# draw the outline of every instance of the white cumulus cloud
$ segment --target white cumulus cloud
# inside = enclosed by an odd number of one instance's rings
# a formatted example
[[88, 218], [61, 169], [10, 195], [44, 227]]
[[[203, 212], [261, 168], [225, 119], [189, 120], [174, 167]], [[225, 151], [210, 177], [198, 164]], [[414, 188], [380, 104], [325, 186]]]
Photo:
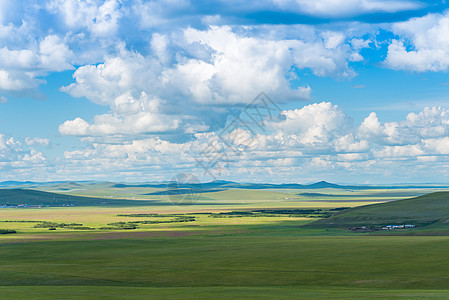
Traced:
[[442, 14], [430, 14], [424, 17], [414, 18], [404, 22], [394, 24], [392, 27], [393, 32], [398, 35], [401, 39], [394, 39], [389, 46], [385, 65], [392, 69], [401, 70], [399, 69], [422, 72], [427, 71], [447, 71], [449, 67], [449, 10]]
[[95, 103], [108, 106], [111, 112], [100, 116], [96, 116], [92, 124], [81, 118], [67, 121], [60, 126], [60, 133], [67, 135], [92, 135], [139, 134], [176, 131], [183, 127], [185, 133], [192, 133], [223, 125], [227, 112], [226, 106], [247, 104], [262, 91], [276, 96], [278, 100], [283, 101], [308, 99], [311, 91], [310, 86], [293, 84], [291, 80], [298, 80], [292, 73], [292, 68], [310, 69], [319, 76], [335, 76], [339, 77], [352, 76], [353, 72], [347, 64], [353, 50], [342, 33], [326, 31], [321, 35], [313, 32], [308, 39], [284, 39], [253, 35], [251, 28], [237, 32], [229, 26], [214, 26], [204, 30], [189, 28], [172, 35], [153, 34], [150, 43], [151, 53], [144, 55], [135, 51], [129, 51], [122, 45], [118, 45], [118, 54], [106, 56], [103, 64], [80, 66], [73, 75], [75, 82], [61, 89], [75, 97], [85, 97]]

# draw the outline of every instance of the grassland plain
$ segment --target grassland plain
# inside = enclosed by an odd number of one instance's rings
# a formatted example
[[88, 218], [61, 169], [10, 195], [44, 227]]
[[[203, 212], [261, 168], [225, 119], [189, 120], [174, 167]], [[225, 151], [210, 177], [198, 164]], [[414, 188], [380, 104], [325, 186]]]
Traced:
[[[110, 296], [132, 297], [141, 293], [155, 297], [192, 298], [243, 298], [254, 299], [261, 295], [284, 299], [304, 298], [359, 298], [363, 295], [389, 298], [402, 295], [406, 298], [449, 295], [443, 291], [449, 284], [447, 252], [449, 245], [449, 237], [388, 237], [329, 235], [304, 232], [289, 227], [294, 225], [278, 223], [260, 228], [242, 225], [229, 232], [214, 229], [189, 236], [134, 237], [84, 240], [55, 240], [21, 243], [5, 243], [0, 246], [0, 280], [5, 294], [10, 298], [32, 292], [27, 298], [34, 298], [33, 286], [38, 286], [44, 297], [55, 298]], [[70, 286], [71, 288], [52, 289], [48, 286]]]
[[[278, 195], [276, 191], [270, 196], [251, 198], [233, 191], [232, 198], [245, 201], [242, 205], [155, 206], [111, 207], [63, 207], [35, 209], [0, 209], [0, 220], [26, 220], [77, 223], [96, 229], [111, 223], [158, 219], [166, 220], [170, 217], [150, 217], [122, 216], [139, 213], [184, 214], [195, 217], [196, 221], [152, 224], [140, 224], [137, 230], [74, 230], [62, 227], [50, 232], [47, 228], [34, 228], [35, 222], [0, 222], [0, 228], [15, 229], [17, 234], [0, 235], [0, 299], [124, 299], [139, 298], [172, 299], [358, 299], [372, 297], [378, 299], [449, 299], [449, 236], [378, 236], [370, 234], [356, 234], [341, 228], [312, 228], [303, 226], [317, 219], [286, 215], [238, 216], [214, 217], [210, 214], [233, 210], [250, 210], [264, 208], [328, 208], [356, 206], [367, 202], [341, 201], [316, 201], [300, 197], [294, 201]], [[230, 203], [224, 196], [219, 202]]]

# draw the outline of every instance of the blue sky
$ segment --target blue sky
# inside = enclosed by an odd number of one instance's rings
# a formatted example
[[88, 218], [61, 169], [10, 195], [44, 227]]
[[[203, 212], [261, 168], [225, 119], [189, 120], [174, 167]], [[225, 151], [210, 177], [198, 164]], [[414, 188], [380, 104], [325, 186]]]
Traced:
[[[81, 0], [16, 1], [0, 0], [0, 180], [30, 180], [34, 181], [77, 180], [154, 181], [168, 180], [180, 172], [194, 173], [202, 180], [224, 179], [239, 181], [304, 183], [319, 180], [347, 183], [447, 183], [449, 168], [449, 6], [445, 1], [381, 0], [330, 0], [212, 1], [162, 0], [157, 1]], [[222, 131], [261, 92], [265, 92], [279, 107], [279, 118], [265, 120], [263, 131], [242, 127], [223, 138]], [[211, 158], [215, 161], [205, 170], [196, 163]], [[239, 153], [231, 152], [233, 146], [242, 149]]]

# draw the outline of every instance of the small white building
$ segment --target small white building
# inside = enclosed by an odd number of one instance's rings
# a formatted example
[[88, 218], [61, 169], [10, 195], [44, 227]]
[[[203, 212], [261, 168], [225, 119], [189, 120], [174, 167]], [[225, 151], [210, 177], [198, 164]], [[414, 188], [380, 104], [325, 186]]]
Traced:
[[406, 224], [408, 225], [388, 225], [384, 227], [382, 227], [382, 230], [400, 229], [410, 228], [414, 228], [417, 226], [410, 224]]

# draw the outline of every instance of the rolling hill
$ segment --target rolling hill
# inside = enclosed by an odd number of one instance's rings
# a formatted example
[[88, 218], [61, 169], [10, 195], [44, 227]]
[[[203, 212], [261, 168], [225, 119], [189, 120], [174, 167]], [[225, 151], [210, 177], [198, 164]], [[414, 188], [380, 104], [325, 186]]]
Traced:
[[0, 189], [0, 206], [57, 206], [124, 206], [122, 205], [131, 206], [154, 205], [162, 205], [161, 201], [149, 200], [150, 201], [142, 200], [110, 199], [89, 197], [76, 196], [26, 189]]
[[437, 192], [413, 198], [383, 203], [357, 207], [345, 210], [329, 218], [319, 220], [307, 225], [313, 227], [345, 227], [368, 226], [383, 226], [393, 224], [412, 224], [418, 227], [449, 227], [449, 192]]

